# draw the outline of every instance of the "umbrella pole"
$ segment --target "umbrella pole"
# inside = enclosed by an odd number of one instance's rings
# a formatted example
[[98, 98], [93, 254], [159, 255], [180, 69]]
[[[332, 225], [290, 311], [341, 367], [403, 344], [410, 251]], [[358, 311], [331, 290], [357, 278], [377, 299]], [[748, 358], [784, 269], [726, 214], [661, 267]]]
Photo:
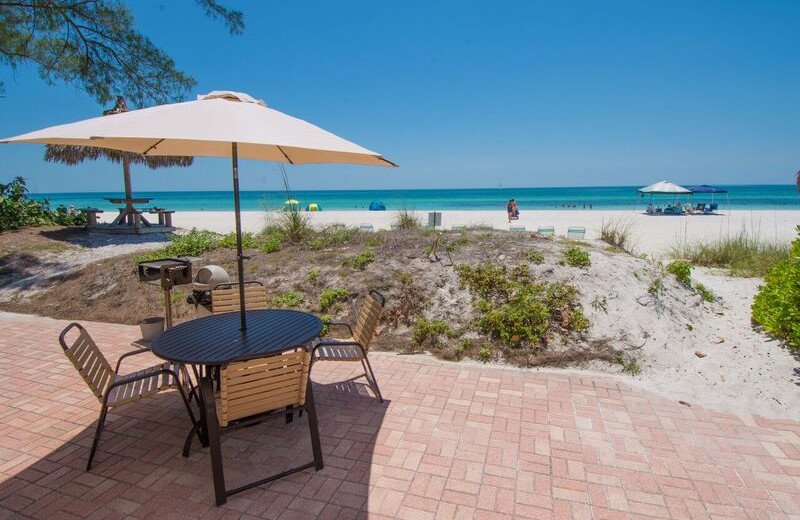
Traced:
[[246, 330], [246, 315], [243, 272], [244, 272], [240, 210], [239, 184], [238, 171], [238, 151], [237, 142], [232, 142], [232, 161], [233, 181], [235, 214], [235, 220], [237, 244], [237, 260], [239, 287], [240, 313], [241, 331]]

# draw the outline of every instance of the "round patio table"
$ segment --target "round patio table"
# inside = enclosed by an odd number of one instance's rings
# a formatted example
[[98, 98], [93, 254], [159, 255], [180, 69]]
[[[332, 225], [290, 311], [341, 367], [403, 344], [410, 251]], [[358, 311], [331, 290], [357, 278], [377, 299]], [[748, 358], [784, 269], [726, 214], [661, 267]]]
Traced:
[[[200, 421], [192, 427], [185, 442], [183, 454], [188, 457], [192, 438], [197, 434], [203, 446], [219, 446], [219, 435], [215, 426], [217, 422], [213, 389], [213, 370], [208, 369], [232, 362], [268, 356], [299, 346], [306, 347], [322, 331], [323, 323], [319, 318], [309, 313], [293, 310], [273, 310], [246, 310], [247, 330], [241, 331], [240, 312], [232, 312], [204, 317], [185, 322], [167, 330], [151, 341], [150, 348], [155, 355], [165, 360], [192, 365], [198, 382], [197, 395], [200, 408]], [[217, 504], [223, 503], [225, 494], [220, 451], [212, 448], [211, 459]], [[197, 369], [205, 365], [206, 371]]]
[[311, 314], [299, 310], [246, 310], [247, 327], [245, 331], [240, 330], [240, 312], [233, 312], [208, 316], [185, 322], [167, 330], [152, 340], [150, 348], [156, 356], [169, 361], [195, 365], [221, 365], [231, 362], [266, 356], [294, 347], [305, 345], [318, 336], [323, 326], [322, 320]]

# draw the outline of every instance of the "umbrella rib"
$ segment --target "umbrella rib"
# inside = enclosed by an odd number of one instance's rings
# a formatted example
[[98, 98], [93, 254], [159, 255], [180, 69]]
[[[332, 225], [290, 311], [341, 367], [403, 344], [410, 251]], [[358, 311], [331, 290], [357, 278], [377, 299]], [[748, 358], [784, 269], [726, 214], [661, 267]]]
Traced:
[[163, 138], [161, 139], [159, 139], [159, 140], [144, 151], [140, 154], [143, 155], [147, 155], [148, 152], [152, 150], [160, 144], [166, 139]]
[[280, 145], [277, 145], [278, 150], [280, 151], [289, 163], [294, 165], [294, 163], [290, 158], [284, 151]]

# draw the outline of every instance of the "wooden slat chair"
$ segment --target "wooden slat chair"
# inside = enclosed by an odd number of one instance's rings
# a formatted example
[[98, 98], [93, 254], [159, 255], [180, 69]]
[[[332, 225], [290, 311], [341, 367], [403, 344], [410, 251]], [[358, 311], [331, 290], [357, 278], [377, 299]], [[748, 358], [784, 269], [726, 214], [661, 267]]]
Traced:
[[[71, 323], [60, 333], [59, 340], [66, 356], [72, 363], [101, 404], [101, 409], [91, 450], [86, 467], [87, 471], [91, 470], [93, 459], [97, 449], [108, 410], [131, 403], [169, 389], [177, 389], [180, 393], [192, 423], [196, 424], [196, 420], [188, 402], [186, 385], [189, 380], [185, 367], [179, 364], [164, 363], [124, 375], [117, 375], [84, 327], [77, 323]], [[67, 345], [67, 336], [73, 328], [78, 330], [78, 336], [71, 344]], [[150, 351], [140, 350], [125, 354], [124, 357]], [[179, 377], [179, 373], [184, 376], [183, 381]]]
[[[239, 284], [234, 282], [217, 285], [211, 292], [212, 304], [212, 310], [213, 314], [240, 311]], [[267, 309], [268, 307], [265, 289], [263, 283], [256, 281], [244, 282], [245, 300], [245, 306], [247, 310]]]
[[[219, 372], [219, 391], [215, 399], [204, 399], [216, 500], [217, 505], [224, 504], [228, 496], [256, 487], [291, 474], [313, 467], [318, 471], [324, 468], [317, 420], [309, 376], [310, 354], [305, 347], [296, 347], [272, 356], [230, 363], [222, 366]], [[225, 483], [220, 441], [220, 434], [232, 429], [255, 424], [271, 417], [280, 417], [284, 412], [307, 411], [314, 460], [302, 465], [230, 490], [225, 488]], [[208, 396], [214, 395], [210, 381], [204, 377], [200, 382], [203, 395]]]
[[375, 335], [377, 328], [385, 307], [385, 298], [381, 293], [372, 289], [364, 300], [354, 327], [347, 323], [339, 322], [330, 323], [328, 327], [346, 327], [351, 335], [345, 338], [326, 338], [319, 341], [314, 347], [312, 353], [312, 364], [321, 361], [342, 361], [361, 362], [365, 373], [350, 379], [352, 380], [364, 377], [369, 385], [382, 403], [383, 401], [375, 376], [367, 356], [370, 345]]
[[553, 226], [539, 226], [537, 232], [541, 235], [546, 237], [550, 237], [554, 236], [555, 231]]

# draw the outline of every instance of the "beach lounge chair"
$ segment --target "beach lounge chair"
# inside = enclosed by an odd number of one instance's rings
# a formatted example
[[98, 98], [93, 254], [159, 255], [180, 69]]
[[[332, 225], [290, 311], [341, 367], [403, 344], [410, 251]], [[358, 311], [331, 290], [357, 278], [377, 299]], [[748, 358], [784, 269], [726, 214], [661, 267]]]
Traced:
[[539, 226], [537, 232], [541, 235], [545, 236], [550, 237], [554, 236], [554, 227], [552, 226]]
[[[79, 324], [72, 322], [59, 335], [59, 342], [66, 356], [74, 366], [101, 404], [101, 409], [91, 449], [85, 471], [90, 471], [102, 432], [105, 420], [109, 409], [126, 405], [169, 389], [177, 389], [180, 393], [192, 423], [197, 423], [186, 396], [190, 390], [188, 383], [189, 377], [184, 366], [179, 364], [163, 363], [125, 375], [120, 375], [112, 369], [109, 363], [85, 328]], [[67, 337], [74, 329], [78, 331], [77, 338], [68, 346]], [[140, 349], [123, 355], [123, 357], [149, 352], [149, 349]], [[178, 374], [183, 376], [182, 381]]]
[[585, 231], [586, 231], [585, 227], [568, 227], [567, 238], [569, 240], [583, 240], [585, 236]]
[[662, 215], [663, 213], [663, 209], [661, 207], [657, 207], [655, 210], [655, 214], [658, 215]]
[[[320, 471], [324, 467], [317, 419], [309, 376], [310, 354], [302, 345], [271, 356], [232, 363], [222, 366], [219, 372], [219, 391], [215, 399], [205, 403], [212, 468], [216, 502], [218, 506], [224, 504], [229, 496], [310, 468]], [[267, 419], [278, 417], [296, 411], [307, 411], [313, 461], [231, 489], [226, 489], [224, 476], [220, 434], [238, 428], [255, 425]], [[200, 382], [204, 395], [215, 395], [208, 379], [202, 378]]]
[[526, 230], [525, 226], [510, 226], [509, 230], [513, 232], [522, 232], [526, 231]]
[[328, 327], [342, 327], [347, 329], [351, 336], [340, 338], [324, 338], [315, 345], [312, 352], [312, 365], [320, 361], [341, 361], [360, 362], [364, 370], [363, 374], [350, 379], [348, 381], [364, 377], [375, 394], [382, 403], [383, 401], [375, 376], [367, 356], [370, 345], [374, 337], [385, 306], [385, 298], [381, 293], [372, 289], [363, 301], [361, 309], [354, 326], [343, 322], [331, 322]]
[[709, 208], [710, 212], [715, 212], [718, 208], [718, 204], [716, 203], [710, 203]]
[[[238, 311], [240, 310], [239, 284], [235, 282], [216, 285], [211, 293], [212, 307], [212, 313], [217, 314]], [[268, 307], [265, 289], [263, 283], [256, 281], [244, 282], [245, 290], [245, 306], [247, 310], [267, 309]]]
[[452, 225], [450, 229], [452, 230], [450, 231], [462, 231], [466, 229], [466, 226], [462, 224], [458, 224], [456, 225]]
[[370, 223], [361, 223], [359, 226], [360, 231], [374, 231], [374, 226]]

